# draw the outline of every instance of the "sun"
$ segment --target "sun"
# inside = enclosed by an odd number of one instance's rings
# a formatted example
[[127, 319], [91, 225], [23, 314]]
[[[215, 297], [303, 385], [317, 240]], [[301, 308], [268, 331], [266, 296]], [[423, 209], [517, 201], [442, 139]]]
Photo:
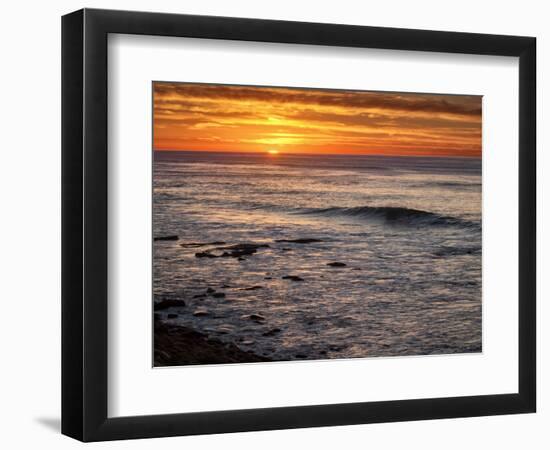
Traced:
[[267, 150], [267, 153], [271, 155], [278, 155], [279, 153], [279, 151], [275, 149], [271, 149]]

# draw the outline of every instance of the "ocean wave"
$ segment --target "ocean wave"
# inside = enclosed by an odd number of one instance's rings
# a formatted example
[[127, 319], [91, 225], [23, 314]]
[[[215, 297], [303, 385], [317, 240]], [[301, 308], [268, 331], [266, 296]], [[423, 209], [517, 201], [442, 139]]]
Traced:
[[407, 225], [455, 226], [466, 227], [480, 227], [479, 223], [470, 221], [455, 217], [442, 215], [427, 211], [403, 207], [383, 206], [360, 206], [358, 207], [339, 207], [317, 208], [304, 208], [298, 211], [299, 214], [320, 216], [327, 217], [350, 217], [366, 219], [378, 219], [391, 223]]

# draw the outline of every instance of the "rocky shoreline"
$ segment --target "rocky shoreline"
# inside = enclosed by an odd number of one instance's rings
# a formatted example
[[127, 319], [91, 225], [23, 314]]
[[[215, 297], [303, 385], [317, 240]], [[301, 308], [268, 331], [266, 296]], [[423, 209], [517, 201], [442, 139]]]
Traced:
[[[226, 302], [242, 291], [255, 291], [269, 289], [268, 284], [230, 285], [225, 283], [218, 286], [190, 286], [185, 296], [181, 293], [168, 293], [156, 296], [154, 304], [154, 366], [174, 366], [198, 364], [220, 364], [271, 361], [272, 359], [256, 354], [251, 350], [243, 350], [234, 343], [223, 341], [190, 327], [177, 325], [169, 321], [183, 315], [199, 318], [216, 316], [204, 302], [215, 298]], [[269, 242], [247, 242], [229, 243], [219, 240], [204, 242], [182, 242], [177, 235], [157, 236], [155, 241], [177, 241], [175, 245], [191, 251], [195, 258], [205, 261], [228, 258], [243, 261], [254, 257], [261, 251], [297, 251], [308, 244], [322, 243], [322, 239], [307, 237], [300, 237], [292, 239], [276, 239]], [[262, 337], [271, 337], [283, 332], [281, 328], [269, 325], [269, 319], [259, 311], [255, 311], [240, 318], [252, 322], [263, 328], [260, 332]], [[292, 273], [277, 276], [282, 280], [292, 283], [307, 283], [306, 278]], [[324, 269], [348, 267], [346, 263], [328, 260]], [[247, 346], [255, 341], [249, 338], [238, 342]], [[274, 280], [273, 275], [266, 273], [263, 280]], [[294, 359], [305, 359], [304, 355], [297, 353]], [[293, 248], [283, 247], [279, 244], [288, 245]]]
[[160, 320], [154, 320], [154, 367], [206, 364], [219, 364], [261, 362], [271, 361], [270, 359], [257, 355], [250, 351], [244, 351], [232, 343], [225, 343], [219, 340], [210, 338], [204, 334], [187, 327], [171, 325], [164, 323]]

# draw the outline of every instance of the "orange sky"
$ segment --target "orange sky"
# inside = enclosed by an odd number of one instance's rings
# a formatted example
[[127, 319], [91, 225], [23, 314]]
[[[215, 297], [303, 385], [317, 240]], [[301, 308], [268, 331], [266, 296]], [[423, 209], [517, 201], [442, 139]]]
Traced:
[[255, 152], [369, 154], [400, 155], [481, 156], [481, 96], [438, 95], [332, 90], [154, 82], [154, 150], [251, 151]]

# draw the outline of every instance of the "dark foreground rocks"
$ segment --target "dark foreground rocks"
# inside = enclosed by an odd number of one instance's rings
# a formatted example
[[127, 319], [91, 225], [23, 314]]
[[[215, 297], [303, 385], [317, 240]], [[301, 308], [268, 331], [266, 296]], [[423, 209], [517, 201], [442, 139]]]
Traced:
[[154, 311], [158, 311], [173, 307], [185, 307], [186, 305], [185, 301], [181, 300], [171, 299], [163, 299], [159, 301], [154, 303]]
[[287, 280], [298, 282], [300, 282], [304, 281], [304, 279], [298, 276], [294, 275], [285, 275], [287, 276], [283, 276], [282, 279]]
[[245, 243], [241, 243], [233, 245], [225, 246], [219, 246], [212, 249], [206, 250], [202, 252], [195, 253], [195, 257], [200, 258], [212, 258], [227, 257], [240, 258], [244, 256], [248, 256], [253, 254], [257, 252], [259, 248], [270, 248], [269, 244]]
[[330, 262], [332, 263], [327, 263], [327, 266], [334, 267], [344, 267], [348, 266], [344, 263], [340, 262]]
[[241, 363], [270, 361], [270, 359], [242, 350], [232, 343], [227, 344], [215, 339], [209, 338], [205, 335], [189, 328], [164, 324], [161, 320], [155, 320], [154, 331], [154, 366], [172, 366], [185, 365]]
[[154, 237], [154, 241], [175, 241], [179, 239], [180, 238], [176, 235], [171, 235], [167, 236], [162, 236]]
[[210, 246], [217, 245], [217, 246], [221, 245], [225, 245], [226, 243], [222, 241], [215, 241], [211, 242], [195, 242], [181, 243], [180, 246], [186, 248], [194, 248], [206, 246]]
[[323, 241], [321, 239], [309, 238], [299, 238], [297, 239], [281, 239], [275, 240], [275, 242], [282, 243], [288, 243], [305, 244], [321, 242]]

